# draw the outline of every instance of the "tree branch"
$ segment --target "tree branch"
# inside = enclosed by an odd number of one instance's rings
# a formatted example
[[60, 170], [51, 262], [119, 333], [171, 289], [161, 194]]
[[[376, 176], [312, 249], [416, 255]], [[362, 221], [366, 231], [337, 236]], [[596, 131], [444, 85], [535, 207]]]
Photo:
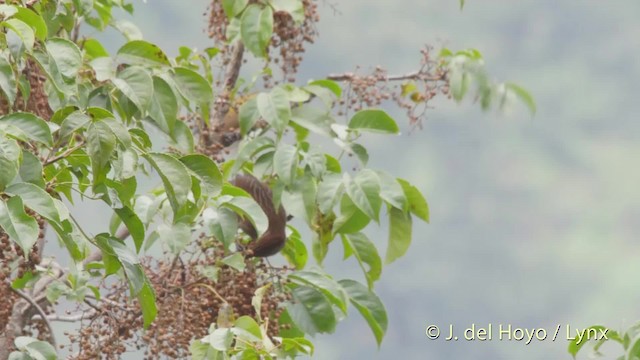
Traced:
[[38, 303], [27, 294], [18, 289], [13, 288], [9, 280], [5, 279], [4, 281], [8, 286], [11, 290], [27, 302], [35, 309], [42, 318], [49, 331], [49, 340], [51, 344], [55, 349], [57, 346], [53, 328], [50, 322], [47, 318], [47, 314]]
[[[381, 79], [383, 81], [392, 81], [413, 80], [436, 81], [445, 80], [445, 76], [444, 72], [441, 76], [433, 76], [425, 72], [421, 71], [414, 71], [406, 74], [388, 75]], [[347, 73], [335, 74], [329, 74], [326, 79], [337, 81], [350, 81], [357, 77], [357, 75], [351, 72], [345, 72]]]

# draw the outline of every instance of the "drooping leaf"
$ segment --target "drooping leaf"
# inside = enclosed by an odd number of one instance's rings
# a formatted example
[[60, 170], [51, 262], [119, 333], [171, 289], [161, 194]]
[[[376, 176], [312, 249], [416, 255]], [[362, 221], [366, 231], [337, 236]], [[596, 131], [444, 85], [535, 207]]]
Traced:
[[34, 218], [26, 214], [21, 197], [15, 196], [5, 201], [0, 201], [0, 227], [8, 234], [10, 239], [17, 243], [27, 257], [31, 249], [38, 239], [39, 230], [39, 226]]
[[175, 215], [185, 203], [189, 192], [191, 188], [191, 178], [186, 167], [180, 161], [169, 155], [161, 153], [151, 153], [144, 156], [158, 173], [162, 180], [168, 198]]
[[338, 282], [347, 292], [350, 301], [356, 308], [368, 323], [374, 335], [379, 347], [386, 332], [388, 324], [387, 314], [383, 304], [375, 293], [374, 293], [361, 284], [353, 280], [345, 279]]
[[153, 81], [146, 69], [138, 66], [131, 66], [118, 73], [116, 78], [112, 80], [113, 84], [137, 107], [140, 112], [145, 113], [148, 109], [152, 99], [153, 91]]
[[389, 207], [389, 235], [388, 244], [385, 261], [388, 264], [394, 261], [405, 254], [410, 245], [412, 237], [412, 220], [410, 214], [394, 207]]
[[14, 75], [12, 66], [8, 61], [5, 56], [0, 56], [0, 89], [5, 96], [9, 104], [8, 105], [12, 107], [16, 99], [17, 95], [18, 88], [16, 79]]
[[139, 253], [144, 241], [145, 237], [145, 229], [144, 225], [140, 219], [134, 211], [130, 207], [125, 206], [125, 207], [114, 209], [114, 211], [127, 228], [134, 242], [137, 252]]
[[293, 289], [292, 293], [293, 297], [296, 302], [287, 306], [287, 310], [296, 325], [307, 334], [312, 335], [319, 333], [330, 333], [335, 330], [336, 322], [336, 317], [330, 302], [322, 292], [312, 287], [304, 286], [300, 286]]
[[403, 179], [398, 178], [398, 183], [399, 182], [403, 189], [409, 205], [409, 210], [415, 215], [426, 222], [429, 222], [429, 210], [428, 205], [424, 197], [418, 189], [407, 181]]
[[286, 127], [291, 117], [291, 109], [286, 92], [278, 87], [267, 93], [260, 93], [257, 97], [257, 106], [260, 114], [278, 133], [282, 133]]
[[298, 153], [296, 147], [285, 143], [280, 143], [276, 149], [273, 159], [273, 168], [278, 176], [285, 185], [291, 184], [298, 162]]
[[222, 187], [222, 175], [218, 167], [209, 157], [199, 154], [192, 154], [180, 158], [180, 160], [200, 181], [210, 196], [216, 196], [220, 191]]
[[336, 281], [326, 274], [316, 270], [314, 271], [298, 271], [289, 275], [289, 279], [293, 280], [293, 281], [304, 285], [313, 287], [320, 291], [330, 300], [332, 304], [338, 307], [345, 315], [347, 312], [347, 305], [348, 301], [346, 292]]
[[374, 171], [365, 169], [359, 172], [354, 179], [344, 173], [343, 179], [347, 193], [356, 206], [372, 219], [379, 222], [379, 215], [381, 204], [379, 179]]
[[46, 41], [46, 48], [51, 58], [55, 63], [57, 69], [65, 79], [75, 79], [82, 64], [82, 53], [76, 44], [68, 40], [61, 38], [52, 38]]
[[61, 220], [58, 210], [54, 202], [54, 199], [43, 189], [33, 184], [27, 183], [14, 183], [6, 188], [5, 191], [8, 194], [20, 197], [25, 205], [48, 220], [55, 222], [60, 222]]
[[356, 258], [366, 277], [369, 288], [373, 288], [373, 283], [379, 279], [382, 269], [382, 262], [375, 246], [363, 233], [352, 234], [342, 235], [343, 244], [345, 251], [345, 259], [352, 255]]

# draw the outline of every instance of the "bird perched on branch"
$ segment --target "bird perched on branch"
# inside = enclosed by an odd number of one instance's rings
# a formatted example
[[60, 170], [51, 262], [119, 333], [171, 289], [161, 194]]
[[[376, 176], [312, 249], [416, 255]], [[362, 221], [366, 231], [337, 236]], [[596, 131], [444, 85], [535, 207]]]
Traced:
[[276, 254], [284, 247], [286, 239], [286, 233], [285, 231], [287, 219], [286, 212], [281, 204], [276, 211], [273, 201], [273, 195], [269, 186], [251, 175], [237, 175], [230, 183], [244, 190], [251, 195], [256, 202], [262, 209], [268, 220], [268, 228], [266, 232], [258, 238], [257, 230], [251, 222], [247, 219], [241, 219], [239, 226], [247, 235], [253, 239], [245, 253], [247, 257], [267, 257]]

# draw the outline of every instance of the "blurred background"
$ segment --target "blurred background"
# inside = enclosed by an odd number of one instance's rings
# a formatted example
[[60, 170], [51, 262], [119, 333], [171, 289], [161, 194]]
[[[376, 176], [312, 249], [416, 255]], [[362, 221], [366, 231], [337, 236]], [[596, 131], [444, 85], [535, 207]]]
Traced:
[[[320, 39], [308, 50], [299, 77], [301, 83], [337, 72], [352, 71], [360, 64], [365, 72], [380, 64], [394, 75], [418, 69], [420, 48], [427, 44], [455, 50], [474, 47], [483, 53], [491, 75], [498, 81], [512, 81], [528, 89], [537, 101], [538, 113], [532, 118], [524, 107], [516, 108], [509, 114], [483, 113], [470, 101], [458, 105], [444, 99], [435, 103], [422, 130], [412, 132], [399, 110], [386, 108], [404, 128], [402, 137], [376, 137], [367, 142], [373, 166], [412, 181], [426, 196], [431, 210], [431, 224], [415, 223], [413, 243], [406, 257], [385, 268], [376, 288], [389, 312], [389, 330], [379, 350], [365, 321], [352, 309], [352, 317], [339, 324], [336, 334], [315, 337], [317, 359], [554, 359], [569, 359], [565, 330], [599, 324], [624, 329], [640, 319], [640, 261], [639, 222], [640, 210], [640, 120], [640, 40], [640, 2], [633, 0], [611, 2], [555, 0], [468, 0], [462, 12], [457, 0], [321, 0]], [[149, 0], [136, 2], [134, 20], [146, 38], [175, 56], [180, 45], [203, 49], [212, 45], [204, 33], [207, 0]], [[430, 341], [425, 336], [426, 325], [439, 325], [445, 334], [450, 323], [460, 331], [474, 323], [481, 327], [501, 324], [530, 329], [544, 328], [551, 335], [559, 323], [564, 326], [557, 341], [534, 341], [527, 346], [524, 341]], [[356, 263], [340, 261], [341, 251], [337, 247], [326, 265], [337, 278], [362, 277]], [[384, 249], [388, 229], [384, 227], [369, 229], [370, 238]], [[605, 360], [620, 354], [615, 346], [604, 347]], [[92, 213], [78, 214], [80, 222], [101, 220]], [[117, 49], [125, 39], [112, 35], [112, 49]]]

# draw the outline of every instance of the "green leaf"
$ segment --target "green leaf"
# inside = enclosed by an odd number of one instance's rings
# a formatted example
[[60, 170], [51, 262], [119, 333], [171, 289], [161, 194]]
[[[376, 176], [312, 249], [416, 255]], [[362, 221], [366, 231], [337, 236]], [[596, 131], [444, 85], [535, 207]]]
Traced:
[[8, 101], [10, 107], [13, 106], [17, 96], [18, 89], [16, 79], [13, 72], [13, 68], [5, 56], [0, 56], [0, 89], [5, 95]]
[[100, 121], [91, 124], [88, 129], [87, 134], [87, 144], [86, 149], [91, 159], [93, 174], [93, 185], [96, 186], [104, 181], [108, 172], [107, 166], [109, 163], [116, 145], [116, 137], [108, 126], [104, 122]]
[[369, 109], [359, 111], [352, 117], [348, 125], [350, 129], [358, 130], [362, 130], [379, 133], [390, 134], [399, 134], [399, 129], [396, 123], [385, 111]]
[[127, 228], [134, 242], [136, 248], [136, 252], [139, 253], [144, 241], [145, 237], [145, 229], [144, 225], [140, 219], [134, 211], [130, 208], [125, 206], [125, 207], [114, 209], [114, 211]]
[[412, 185], [407, 181], [403, 179], [398, 178], [397, 180], [402, 187], [406, 197], [409, 204], [409, 209], [414, 215], [428, 223], [429, 221], [429, 210], [428, 205], [425, 199], [421, 193], [416, 187]]
[[0, 192], [17, 176], [22, 155], [21, 149], [16, 140], [5, 137], [3, 133], [0, 130], [0, 168], [3, 171], [0, 171]]
[[144, 156], [151, 165], [158, 173], [161, 178], [168, 198], [174, 213], [176, 215], [186, 202], [191, 186], [191, 177], [188, 172], [186, 167], [181, 162], [169, 155], [161, 153], [150, 153]]
[[57, 69], [63, 77], [70, 80], [75, 79], [82, 64], [82, 53], [76, 44], [68, 40], [60, 38], [53, 38], [46, 41], [46, 48], [48, 53], [55, 63]]
[[117, 57], [120, 62], [132, 65], [155, 66], [169, 66], [171, 65], [169, 60], [165, 53], [157, 45], [141, 40], [134, 40], [128, 42], [119, 49], [117, 53]]
[[469, 74], [465, 70], [456, 67], [452, 67], [449, 72], [449, 84], [453, 98], [458, 102], [462, 100], [468, 91], [471, 82], [471, 78]]
[[82, 44], [82, 48], [87, 56], [89, 60], [98, 58], [103, 57], [108, 57], [110, 56], [106, 49], [103, 46], [97, 39], [90, 38], [85, 40]]
[[367, 322], [373, 332], [379, 347], [386, 332], [388, 324], [387, 314], [384, 306], [376, 294], [371, 291], [361, 284], [353, 280], [345, 279], [338, 282], [346, 291], [348, 294], [350, 302], [354, 305]]
[[380, 195], [382, 199], [392, 206], [407, 212], [409, 205], [403, 188], [398, 181], [398, 180], [389, 174], [383, 171], [375, 171], [379, 179], [381, 188]]
[[298, 164], [298, 156], [297, 147], [281, 142], [276, 149], [273, 159], [273, 166], [276, 173], [283, 183], [287, 185], [291, 184]]
[[314, 335], [317, 333], [330, 333], [335, 330], [336, 322], [336, 317], [330, 302], [322, 292], [311, 287], [305, 286], [300, 286], [293, 289], [292, 294], [296, 303], [287, 305], [287, 310], [296, 325], [307, 334]]
[[11, 135], [11, 130], [4, 127], [9, 125], [21, 130], [29, 139], [36, 141], [48, 146], [52, 146], [53, 140], [52, 135], [48, 125], [43, 119], [33, 114], [24, 112], [16, 112], [0, 117], [0, 130], [4, 130]]
[[201, 182], [204, 186], [205, 190], [210, 196], [214, 196], [218, 195], [222, 187], [222, 175], [217, 165], [209, 157], [199, 154], [183, 156], [180, 160]]
[[288, 278], [300, 284], [313, 287], [320, 291], [330, 300], [332, 304], [338, 307], [345, 315], [347, 312], [347, 295], [344, 289], [333, 279], [327, 274], [316, 271], [298, 271], [291, 274]]
[[153, 75], [153, 86], [154, 90], [153, 95], [149, 109], [149, 115], [154, 122], [161, 130], [167, 134], [171, 134], [174, 128], [174, 125], [177, 119], [178, 109], [178, 103], [175, 95], [170, 85], [166, 81], [159, 77]]
[[331, 136], [331, 126], [335, 121], [328, 110], [315, 107], [308, 105], [303, 105], [293, 109], [291, 120], [297, 124], [317, 134], [325, 136]]
[[232, 18], [240, 14], [246, 7], [248, 3], [248, 0], [223, 0], [222, 3], [223, 9], [228, 18]]
[[341, 212], [339, 217], [334, 222], [332, 231], [335, 233], [345, 234], [358, 232], [364, 229], [370, 222], [371, 218], [361, 211], [348, 196], [343, 196], [341, 200]]
[[329, 213], [333, 208], [337, 200], [341, 196], [344, 189], [344, 185], [342, 181], [342, 177], [338, 174], [326, 174], [318, 185], [317, 198], [318, 209], [323, 213]]
[[242, 104], [239, 110], [239, 123], [241, 134], [245, 135], [251, 130], [253, 126], [259, 118], [260, 114], [257, 107], [257, 99], [254, 97]]
[[174, 74], [173, 78], [175, 81], [180, 92], [188, 101], [193, 102], [201, 106], [207, 103], [213, 99], [213, 95], [211, 86], [204, 77], [192, 70], [181, 67], [176, 67], [174, 70]]
[[289, 229], [293, 232], [287, 238], [285, 245], [282, 251], [283, 256], [287, 259], [287, 261], [297, 269], [300, 270], [304, 268], [307, 262], [308, 258], [308, 254], [307, 249], [303, 241], [299, 232], [293, 227], [289, 226]]
[[24, 253], [25, 257], [29, 255], [31, 249], [38, 239], [39, 227], [35, 219], [25, 213], [22, 198], [15, 196], [5, 201], [0, 201], [0, 226], [9, 236], [13, 240], [20, 246]]
[[142, 40], [143, 36], [142, 32], [135, 24], [127, 20], [121, 19], [114, 22], [113, 26], [125, 36], [128, 41]]
[[[260, 236], [268, 229], [268, 220], [262, 209], [244, 190], [234, 187], [239, 194], [242, 193], [247, 196], [224, 197], [220, 199], [221, 206], [226, 207], [248, 218], [248, 219], [256, 228], [258, 236]], [[222, 189], [228, 188], [226, 187]]]
[[140, 112], [145, 113], [147, 110], [151, 102], [154, 90], [153, 85], [153, 81], [146, 69], [137, 66], [133, 66], [125, 69], [117, 74], [117, 78], [112, 80], [113, 84], [137, 107]]
[[44, 341], [39, 341], [36, 339], [28, 337], [20, 336], [15, 339], [14, 342], [17, 348], [27, 353], [29, 359], [42, 360], [54, 360], [58, 359], [58, 357], [55, 348], [50, 344]]
[[221, 260], [223, 264], [227, 265], [241, 272], [245, 270], [246, 265], [245, 262], [244, 257], [241, 253], [237, 252], [234, 253], [226, 257]]
[[[572, 356], [575, 359], [580, 349], [587, 343], [588, 343], [588, 339], [574, 337], [574, 339], [569, 343], [568, 347], [568, 351]], [[600, 331], [604, 331], [606, 328], [600, 325], [591, 326], [584, 330], [588, 331], [592, 329], [596, 331], [596, 332]], [[636, 356], [640, 355], [640, 337], [637, 337], [634, 342], [634, 345], [639, 349], [636, 349], [637, 353], [632, 354]], [[630, 346], [629, 349], [630, 351], [635, 346]], [[628, 359], [633, 359], [633, 357], [628, 357]], [[578, 342], [579, 340], [583, 340], [579, 343]], [[629, 355], [632, 352], [628, 352]]]
[[[356, 234], [352, 234], [342, 235], [343, 244], [345, 249], [345, 259], [353, 255], [355, 256], [366, 277], [369, 288], [373, 288], [373, 283], [379, 279], [382, 269], [382, 262], [375, 246], [363, 233], [358, 233]], [[368, 264], [369, 270], [364, 266]]]
[[24, 183], [15, 183], [6, 188], [5, 193], [15, 196], [20, 196], [26, 206], [45, 218], [50, 221], [56, 222], [60, 223], [61, 219], [53, 198], [43, 189], [33, 184], [22, 182]]
[[22, 153], [23, 156], [22, 163], [19, 169], [19, 173], [20, 177], [23, 182], [31, 183], [41, 188], [45, 189], [45, 183], [43, 177], [43, 168], [39, 158], [27, 151]]
[[16, 8], [18, 12], [12, 17], [22, 21], [30, 26], [34, 31], [36, 36], [39, 40], [44, 41], [47, 37], [47, 26], [43, 18], [30, 9], [25, 7], [20, 6]]
[[322, 79], [309, 82], [308, 86], [309, 85], [313, 85], [323, 87], [331, 91], [337, 97], [335, 98], [340, 98], [342, 94], [342, 90], [339, 84], [336, 82], [332, 80], [326, 79]]
[[146, 330], [155, 319], [157, 314], [157, 308], [155, 300], [155, 292], [147, 280], [145, 282], [137, 297], [142, 311], [143, 319], [143, 326]]
[[95, 72], [96, 80], [101, 82], [114, 79], [116, 75], [113, 59], [109, 57], [100, 57], [92, 60], [89, 64], [94, 71]]
[[261, 116], [280, 134], [283, 132], [291, 118], [291, 109], [286, 92], [280, 88], [275, 88], [269, 93], [260, 93], [257, 97], [257, 104], [258, 110]]
[[[35, 41], [35, 34], [33, 29], [27, 24], [21, 20], [13, 18], [7, 20], [0, 23], [0, 26], [7, 28], [15, 32], [22, 42], [22, 44], [28, 52], [32, 52]], [[19, 57], [19, 53], [12, 51], [12, 52], [15, 57]]]
[[68, 136], [82, 128], [91, 121], [91, 118], [87, 115], [80, 111], [75, 111], [65, 116], [60, 125], [59, 136], [63, 139], [61, 140], [66, 140]]
[[170, 135], [172, 141], [177, 148], [179, 150], [184, 153], [190, 153], [194, 152], [194, 141], [193, 134], [188, 126], [184, 121], [176, 121], [172, 132]]
[[506, 83], [505, 85], [508, 91], [513, 92], [519, 100], [523, 102], [528, 108], [532, 115], [536, 113], [536, 105], [535, 101], [531, 95], [523, 88], [515, 84], [511, 83]]
[[391, 206], [389, 209], [389, 243], [387, 249], [385, 261], [388, 264], [394, 261], [405, 254], [410, 245], [412, 237], [412, 220], [409, 214], [401, 210]]
[[203, 213], [204, 224], [215, 238], [223, 243], [226, 250], [234, 242], [238, 227], [238, 218], [235, 212], [225, 208], [212, 209], [207, 207]]
[[359, 172], [353, 180], [347, 173], [343, 177], [346, 191], [357, 207], [361, 210], [368, 216], [378, 222], [381, 204], [379, 179], [377, 175], [374, 171], [366, 169]]
[[158, 232], [162, 241], [167, 244], [170, 250], [174, 255], [178, 255], [191, 241], [191, 229], [189, 225], [182, 223], [177, 223], [170, 225], [162, 224], [158, 226]]
[[266, 54], [266, 49], [270, 42], [273, 30], [273, 9], [269, 6], [261, 6], [256, 4], [252, 4], [245, 9], [242, 15], [240, 28], [242, 40], [247, 48], [258, 58], [263, 58]]

